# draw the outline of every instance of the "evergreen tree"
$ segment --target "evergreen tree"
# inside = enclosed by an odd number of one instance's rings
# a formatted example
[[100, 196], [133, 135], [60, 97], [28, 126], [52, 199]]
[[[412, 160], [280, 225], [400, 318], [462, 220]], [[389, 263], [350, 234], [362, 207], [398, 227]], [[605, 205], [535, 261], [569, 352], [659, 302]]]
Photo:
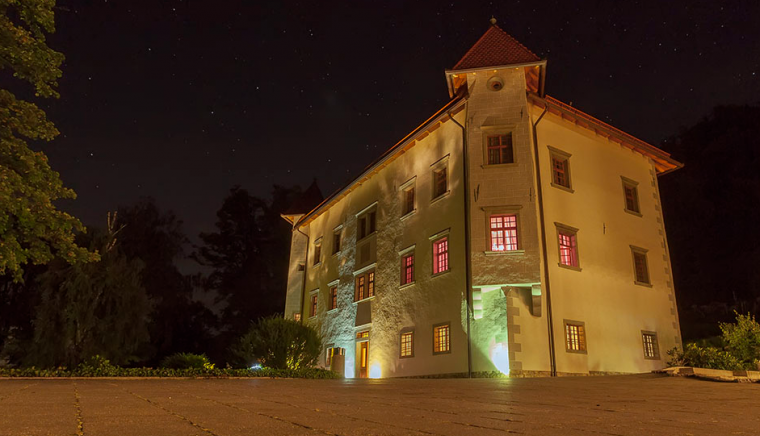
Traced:
[[[56, 208], [52, 202], [58, 199], [72, 199], [77, 197], [72, 190], [64, 187], [57, 172], [52, 170], [44, 153], [30, 149], [26, 140], [51, 140], [60, 133], [35, 104], [18, 99], [6, 89], [0, 89], [0, 275], [11, 274], [17, 282], [23, 278], [23, 264], [45, 264], [57, 256], [72, 264], [83, 261], [97, 260], [97, 254], [89, 252], [75, 243], [75, 232], [85, 230], [80, 221]], [[60, 66], [65, 56], [46, 45], [46, 34], [54, 32], [54, 0], [0, 0], [0, 70], [11, 70], [14, 77], [33, 85], [36, 96], [57, 98], [57, 81], [61, 76]]]

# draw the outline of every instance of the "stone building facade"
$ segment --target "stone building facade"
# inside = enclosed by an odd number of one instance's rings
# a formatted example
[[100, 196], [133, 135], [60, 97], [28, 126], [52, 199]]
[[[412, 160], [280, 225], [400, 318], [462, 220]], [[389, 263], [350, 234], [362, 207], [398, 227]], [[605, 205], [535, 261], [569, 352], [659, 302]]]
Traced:
[[283, 215], [293, 226], [285, 316], [311, 324], [323, 331], [326, 349], [321, 363], [329, 367], [334, 355], [340, 355], [346, 377], [382, 377], [484, 374], [498, 372], [514, 376], [644, 372], [665, 366], [665, 351], [681, 343], [668, 248], [660, 205], [657, 177], [682, 166], [668, 154], [543, 93], [546, 63], [493, 23], [481, 38], [446, 75], [451, 101], [386, 152], [353, 181], [310, 210], [295, 210]]

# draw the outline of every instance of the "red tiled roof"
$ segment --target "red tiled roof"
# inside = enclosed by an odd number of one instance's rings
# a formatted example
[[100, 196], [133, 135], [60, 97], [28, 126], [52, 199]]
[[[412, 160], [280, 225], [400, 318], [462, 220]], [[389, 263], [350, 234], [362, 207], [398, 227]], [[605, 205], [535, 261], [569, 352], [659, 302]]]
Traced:
[[485, 67], [506, 65], [526, 63], [540, 61], [540, 58], [519, 42], [496, 25], [494, 23], [483, 35], [468, 51], [453, 68], [453, 70], [461, 70]]

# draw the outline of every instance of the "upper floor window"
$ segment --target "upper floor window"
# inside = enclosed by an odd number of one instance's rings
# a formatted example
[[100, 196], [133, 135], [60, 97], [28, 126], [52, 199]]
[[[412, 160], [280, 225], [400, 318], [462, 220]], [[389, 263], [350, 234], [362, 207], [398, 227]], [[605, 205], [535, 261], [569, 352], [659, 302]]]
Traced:
[[488, 164], [490, 165], [510, 163], [514, 162], [513, 148], [512, 133], [507, 134], [487, 136], [487, 148]]
[[333, 249], [332, 254], [337, 254], [341, 249], [341, 230], [336, 230], [333, 235]]
[[376, 231], [376, 210], [373, 209], [359, 216], [357, 222], [357, 235], [359, 240], [360, 240], [373, 233]]
[[337, 286], [332, 286], [330, 289], [330, 310], [336, 309], [337, 307], [337, 290], [338, 290]]
[[573, 268], [579, 268], [579, 260], [577, 242], [577, 229], [557, 224], [559, 255], [559, 265]]
[[318, 293], [313, 293], [310, 297], [310, 317], [315, 317], [317, 313], [318, 295]]
[[434, 186], [433, 199], [437, 198], [443, 195], [448, 191], [447, 178], [447, 169], [445, 166], [434, 171]]
[[514, 214], [506, 215], [491, 215], [489, 219], [490, 225], [490, 237], [491, 251], [512, 251], [518, 249], [517, 222], [517, 216]]
[[449, 258], [448, 241], [448, 237], [443, 237], [433, 242], [433, 273], [436, 274], [444, 272], [449, 270]]
[[565, 320], [566, 352], [586, 353], [585, 323], [576, 321], [569, 321]]
[[403, 191], [403, 211], [402, 215], [407, 215], [415, 210], [415, 187], [411, 186]]
[[558, 187], [567, 190], [572, 191], [571, 184], [569, 160], [571, 155], [565, 152], [549, 146], [552, 175], [552, 186]]
[[413, 357], [413, 331], [406, 331], [401, 333], [400, 338], [400, 357]]
[[402, 268], [401, 277], [401, 284], [403, 285], [408, 284], [414, 282], [414, 252], [406, 254], [402, 257], [401, 268]]
[[647, 359], [653, 359], [655, 360], [660, 359], [659, 347], [656, 332], [642, 331], [642, 337], [644, 356]]
[[622, 180], [624, 197], [625, 205], [625, 210], [634, 214], [640, 214], [640, 210], [638, 194], [638, 189], [637, 187], [638, 183], [630, 179], [623, 177]]
[[321, 261], [321, 253], [322, 243], [321, 238], [315, 242], [314, 247], [314, 252], [313, 263], [314, 265], [318, 265]]
[[375, 292], [375, 274], [373, 270], [364, 274], [357, 276], [355, 280], [355, 301], [359, 301], [368, 298], [373, 297]]
[[647, 249], [631, 246], [634, 268], [635, 284], [649, 285], [651, 284], [648, 271], [647, 256]]
[[435, 326], [434, 325], [433, 334], [433, 343], [434, 347], [433, 350], [434, 354], [447, 353], [451, 351], [450, 344], [450, 324], [447, 323]]

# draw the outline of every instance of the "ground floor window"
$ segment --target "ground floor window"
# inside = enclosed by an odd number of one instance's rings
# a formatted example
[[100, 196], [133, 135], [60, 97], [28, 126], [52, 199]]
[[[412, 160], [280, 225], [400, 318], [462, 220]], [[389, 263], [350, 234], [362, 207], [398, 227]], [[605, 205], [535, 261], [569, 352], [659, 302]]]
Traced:
[[413, 357], [413, 332], [411, 331], [401, 332], [400, 341], [400, 357]]
[[642, 338], [644, 353], [644, 357], [647, 359], [651, 359], [656, 360], [660, 359], [659, 348], [658, 343], [657, 336], [656, 332], [642, 331]]
[[576, 321], [569, 321], [565, 320], [566, 351], [570, 352], [581, 353], [586, 353], [585, 323]]
[[433, 341], [434, 347], [433, 351], [435, 355], [436, 354], [446, 353], [450, 352], [450, 323], [445, 323], [434, 326], [433, 331]]

